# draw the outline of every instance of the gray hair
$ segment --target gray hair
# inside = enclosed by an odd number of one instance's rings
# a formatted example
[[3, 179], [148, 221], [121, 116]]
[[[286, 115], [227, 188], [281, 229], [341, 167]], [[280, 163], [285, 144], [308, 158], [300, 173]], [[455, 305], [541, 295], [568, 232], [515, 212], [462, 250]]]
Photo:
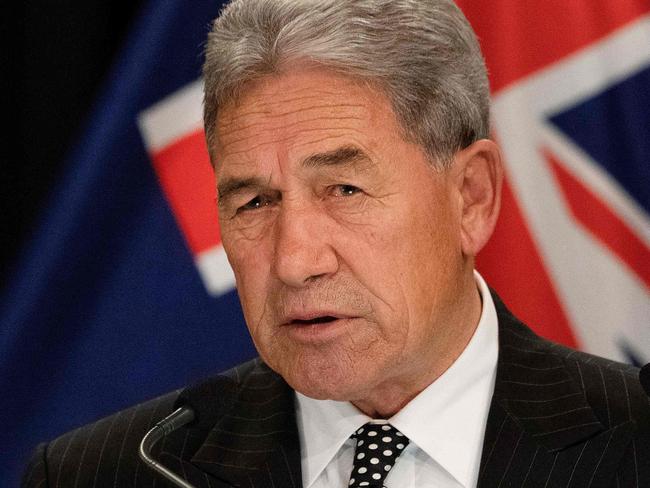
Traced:
[[475, 34], [463, 14], [451, 0], [232, 0], [222, 11], [209, 33], [205, 51], [204, 76], [204, 121], [208, 146], [214, 165], [215, 157], [213, 153], [218, 109], [236, 100], [247, 83], [271, 74], [286, 72], [297, 62], [305, 61], [368, 82], [382, 90], [389, 100], [406, 139], [420, 145], [436, 167], [447, 167], [457, 151], [489, 135], [489, 88], [485, 65]]

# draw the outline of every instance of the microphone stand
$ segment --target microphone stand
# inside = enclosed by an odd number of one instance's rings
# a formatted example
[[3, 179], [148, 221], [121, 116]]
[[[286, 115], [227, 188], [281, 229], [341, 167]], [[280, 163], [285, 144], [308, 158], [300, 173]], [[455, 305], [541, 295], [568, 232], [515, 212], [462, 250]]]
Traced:
[[150, 430], [146, 433], [141, 442], [139, 448], [139, 456], [149, 467], [176, 485], [183, 488], [195, 488], [193, 484], [188, 483], [184, 480], [151, 457], [151, 450], [155, 443], [165, 436], [179, 428], [191, 422], [195, 419], [195, 414], [194, 410], [186, 406], [177, 409], [158, 423]]

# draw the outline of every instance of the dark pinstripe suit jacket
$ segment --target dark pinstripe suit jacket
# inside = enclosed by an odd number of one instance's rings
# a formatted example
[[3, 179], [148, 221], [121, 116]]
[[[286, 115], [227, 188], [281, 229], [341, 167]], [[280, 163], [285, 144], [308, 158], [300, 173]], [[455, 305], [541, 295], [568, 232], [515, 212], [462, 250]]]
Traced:
[[[541, 339], [524, 326], [496, 299], [499, 322], [500, 347], [496, 387], [489, 415], [481, 463], [479, 487], [650, 487], [650, 402], [640, 387], [636, 369], [564, 348]], [[169, 435], [153, 450], [157, 459], [198, 487], [301, 487], [300, 449], [295, 417], [293, 392], [280, 377], [256, 359], [224, 374], [235, 379], [238, 385], [234, 395], [229, 388], [220, 400], [223, 411], [217, 424], [208, 429], [188, 428]], [[39, 445], [25, 474], [23, 487], [130, 487], [169, 486], [138, 460], [137, 449], [142, 436], [158, 420], [170, 413], [179, 392], [175, 392], [124, 411], [66, 434], [48, 444]], [[223, 381], [223, 375], [211, 381]]]

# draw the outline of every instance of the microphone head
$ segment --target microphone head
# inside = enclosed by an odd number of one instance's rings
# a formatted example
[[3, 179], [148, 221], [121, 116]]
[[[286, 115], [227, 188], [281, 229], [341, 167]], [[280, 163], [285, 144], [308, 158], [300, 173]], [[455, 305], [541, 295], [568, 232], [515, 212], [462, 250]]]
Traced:
[[644, 366], [640, 369], [639, 376], [640, 382], [647, 395], [650, 396], [650, 362]]
[[213, 427], [219, 418], [223, 416], [228, 408], [233, 404], [236, 399], [237, 383], [232, 379], [225, 376], [217, 376], [189, 387], [182, 391], [174, 405], [174, 409], [182, 407], [190, 407], [194, 412], [195, 418], [187, 427], [195, 427], [201, 429], [209, 429]]

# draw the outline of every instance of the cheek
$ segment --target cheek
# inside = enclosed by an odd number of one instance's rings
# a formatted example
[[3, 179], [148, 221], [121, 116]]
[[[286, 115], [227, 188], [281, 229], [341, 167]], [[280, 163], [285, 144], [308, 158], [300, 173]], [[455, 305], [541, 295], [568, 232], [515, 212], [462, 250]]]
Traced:
[[243, 277], [247, 277], [251, 269], [255, 269], [265, 258], [267, 254], [264, 250], [268, 248], [270, 231], [267, 224], [258, 219], [254, 222], [251, 218], [248, 223], [242, 219], [235, 222], [228, 220], [220, 220], [221, 240], [229, 261], [236, 275]]
[[394, 223], [387, 221], [382, 226], [377, 222], [357, 228], [356, 232], [351, 234], [342, 234], [336, 245], [344, 265], [348, 268], [353, 280], [358, 283], [368, 296], [369, 301], [372, 305], [372, 314], [377, 326], [377, 330], [382, 336], [391, 338], [391, 342], [402, 342], [401, 330], [408, 319], [407, 291], [404, 287], [409, 273], [404, 269], [408, 263], [404, 250], [400, 242], [401, 235]]
[[449, 279], [456, 273], [463, 256], [460, 250], [459, 228], [454, 225], [455, 220], [448, 199], [432, 197], [421, 201], [419, 205], [413, 205], [395, 225], [387, 243], [386, 254], [390, 256], [389, 268], [401, 294], [401, 299], [407, 310], [410, 325], [418, 325], [429, 320], [437, 305], [439, 292], [447, 287]]
[[270, 263], [266, 249], [261, 240], [255, 242], [244, 239], [233, 239], [226, 235], [222, 239], [222, 243], [227, 254], [229, 262], [235, 276], [237, 290], [247, 322], [251, 324], [259, 322], [260, 317], [264, 309], [264, 304], [266, 299], [269, 276]]

